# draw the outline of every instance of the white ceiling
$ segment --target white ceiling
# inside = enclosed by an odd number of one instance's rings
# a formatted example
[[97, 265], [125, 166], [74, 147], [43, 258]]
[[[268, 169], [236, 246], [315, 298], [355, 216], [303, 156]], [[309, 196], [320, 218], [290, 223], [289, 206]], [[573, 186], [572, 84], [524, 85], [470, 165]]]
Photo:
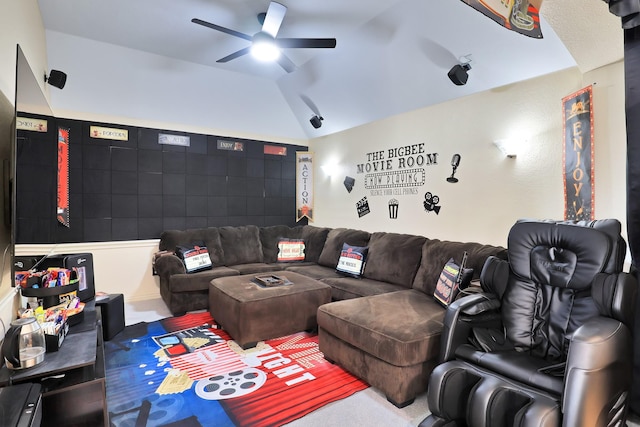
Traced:
[[[272, 137], [307, 139], [341, 131], [386, 117], [575, 66], [584, 72], [621, 59], [623, 54], [622, 32], [619, 20], [608, 12], [607, 4], [600, 0], [545, 0], [541, 9], [543, 39], [533, 39], [505, 29], [459, 0], [279, 0], [288, 7], [278, 37], [336, 37], [336, 49], [288, 49], [285, 53], [298, 67], [290, 75], [276, 64], [258, 63], [249, 55], [222, 64], [215, 61], [246, 46], [250, 42], [192, 23], [191, 18], [198, 18], [251, 35], [260, 30], [257, 14], [266, 11], [270, 0], [38, 0], [45, 28], [51, 31], [209, 67], [238, 76], [219, 82], [215, 79], [188, 82], [195, 87], [222, 85], [234, 95], [224, 100], [226, 111], [244, 115], [248, 103], [262, 97], [262, 103], [275, 111], [282, 110], [283, 123]], [[454, 86], [447, 77], [447, 71], [465, 55], [471, 55], [471, 69], [466, 86]], [[258, 121], [246, 116], [242, 131], [257, 134], [268, 132]], [[326, 119], [320, 129], [315, 129], [308, 123], [314, 108]], [[63, 91], [52, 97], [54, 109], [71, 105]], [[55, 39], [48, 40], [50, 64], [55, 65]], [[92, 92], [88, 86], [69, 93], [69, 97]], [[247, 78], [254, 79], [256, 84], [246, 85]], [[282, 96], [273, 97], [274, 86]], [[68, 84], [78, 77], [70, 73]], [[211, 127], [225, 128], [224, 122]], [[89, 111], [100, 115], [104, 111]]]

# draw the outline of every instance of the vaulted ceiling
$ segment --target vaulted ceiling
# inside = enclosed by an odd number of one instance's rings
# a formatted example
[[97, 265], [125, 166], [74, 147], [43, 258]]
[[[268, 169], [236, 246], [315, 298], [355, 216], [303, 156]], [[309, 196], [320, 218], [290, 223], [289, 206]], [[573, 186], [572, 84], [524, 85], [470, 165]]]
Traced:
[[[334, 37], [337, 41], [336, 49], [288, 49], [284, 52], [297, 68], [289, 74], [276, 64], [259, 63], [248, 54], [223, 64], [215, 61], [249, 45], [249, 41], [190, 22], [194, 17], [250, 35], [261, 29], [256, 15], [267, 10], [270, 0], [39, 0], [47, 37], [49, 62], [53, 68], [69, 70], [68, 88], [51, 95], [54, 110], [78, 110], [95, 114], [131, 116], [141, 119], [169, 122], [176, 116], [178, 122], [207, 120], [207, 126], [258, 135], [303, 140], [337, 132], [397, 114], [576, 66], [583, 72], [620, 60], [623, 55], [622, 31], [619, 20], [608, 12], [607, 4], [600, 0], [545, 0], [541, 9], [543, 39], [533, 39], [505, 29], [459, 0], [426, 1], [422, 0], [278, 0], [288, 8], [278, 37]], [[157, 61], [158, 72], [169, 64], [190, 64], [182, 67], [186, 71], [180, 85], [188, 85], [203, 95], [180, 99], [182, 92], [171, 94], [172, 102], [134, 110], [123, 102], [117, 111], [109, 108], [110, 102], [91, 102], [89, 95], [101, 90], [104, 98], [119, 90], [154, 91], [153, 86], [144, 83], [151, 74], [117, 76], [111, 81], [100, 76], [106, 62], [117, 61], [124, 52], [128, 55], [153, 55], [166, 61]], [[468, 83], [463, 86], [452, 85], [446, 71], [466, 57], [472, 60]], [[324, 117], [323, 127], [315, 129], [308, 123], [315, 110]], [[97, 56], [106, 45], [113, 56], [108, 58]], [[189, 114], [181, 117], [180, 111], [187, 109]], [[216, 111], [205, 117], [201, 111]], [[151, 101], [155, 96], [142, 93]]]

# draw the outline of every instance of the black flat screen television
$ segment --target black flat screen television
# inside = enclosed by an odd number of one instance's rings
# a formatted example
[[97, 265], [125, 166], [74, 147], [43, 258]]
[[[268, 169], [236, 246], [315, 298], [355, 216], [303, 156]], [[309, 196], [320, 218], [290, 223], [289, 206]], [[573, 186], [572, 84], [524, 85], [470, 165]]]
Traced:
[[[39, 131], [28, 127], [34, 123], [24, 119], [37, 116], [53, 118], [53, 114], [42, 88], [44, 84], [44, 75], [39, 77], [32, 69], [21, 47], [17, 44], [16, 51], [16, 77], [14, 110], [12, 132], [12, 136], [7, 147], [0, 146], [0, 155], [2, 170], [2, 194], [3, 208], [1, 213], [4, 217], [0, 224], [0, 251], [4, 251], [0, 255], [7, 261], [4, 265], [10, 265], [11, 270], [10, 275], [11, 286], [15, 286], [15, 260], [16, 226], [19, 216], [17, 211], [19, 204], [16, 198], [17, 190], [20, 186], [20, 172], [16, 168], [18, 155], [29, 155], [28, 149], [24, 149], [24, 143], [29, 134], [34, 134]], [[22, 201], [24, 209], [25, 204], [29, 201]], [[53, 120], [49, 120], [51, 126], [53, 127]], [[1, 237], [6, 232], [6, 239]], [[37, 209], [37, 205], [32, 208]]]

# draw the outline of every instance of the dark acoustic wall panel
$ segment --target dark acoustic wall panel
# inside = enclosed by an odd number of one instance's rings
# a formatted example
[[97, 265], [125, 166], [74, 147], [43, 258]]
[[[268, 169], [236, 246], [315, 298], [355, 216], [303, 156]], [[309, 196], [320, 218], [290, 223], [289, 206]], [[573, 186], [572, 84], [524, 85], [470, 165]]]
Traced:
[[[17, 154], [17, 214], [16, 243], [56, 243], [156, 239], [165, 230], [254, 224], [260, 226], [306, 224], [306, 219], [295, 223], [295, 151], [306, 151], [307, 147], [268, 143], [286, 148], [286, 156], [264, 154], [265, 142], [215, 136], [64, 119], [49, 118], [48, 133], [19, 131]], [[70, 228], [60, 225], [55, 218], [56, 198], [57, 126], [70, 128]], [[90, 133], [90, 126], [124, 129], [128, 131], [128, 141], [93, 138]], [[160, 133], [189, 136], [190, 146], [163, 145], [158, 142]], [[242, 143], [243, 151], [218, 150], [218, 139]]]

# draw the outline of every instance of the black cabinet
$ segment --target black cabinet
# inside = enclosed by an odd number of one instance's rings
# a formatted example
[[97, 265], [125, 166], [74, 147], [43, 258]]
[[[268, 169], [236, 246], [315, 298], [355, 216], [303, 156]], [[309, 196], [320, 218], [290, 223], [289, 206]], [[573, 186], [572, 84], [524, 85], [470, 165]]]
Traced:
[[30, 382], [42, 385], [42, 426], [76, 426], [81, 427], [109, 426], [106, 401], [105, 364], [100, 310], [96, 310], [95, 301], [90, 301], [85, 304], [83, 321], [71, 327], [61, 347], [57, 352], [47, 353], [43, 362], [36, 366], [23, 370], [11, 371], [5, 366], [0, 369], [0, 387]]

